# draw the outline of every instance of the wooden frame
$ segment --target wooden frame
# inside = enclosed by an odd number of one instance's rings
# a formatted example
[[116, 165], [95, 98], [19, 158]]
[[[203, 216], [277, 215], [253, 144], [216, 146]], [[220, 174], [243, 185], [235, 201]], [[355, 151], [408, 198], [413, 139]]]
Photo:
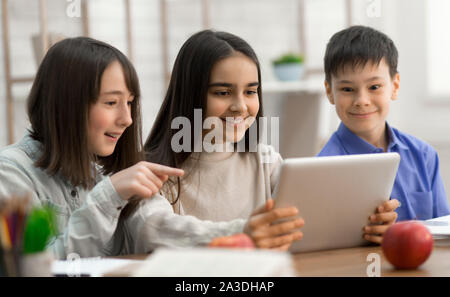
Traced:
[[[163, 80], [167, 86], [170, 79], [169, 60], [168, 30], [169, 29], [168, 20], [167, 0], [160, 0], [160, 11], [161, 17], [160, 21], [162, 49], [163, 73]], [[298, 0], [299, 8], [298, 22], [299, 28], [299, 35], [300, 51], [307, 57], [307, 48], [305, 16], [305, 0]], [[201, 0], [202, 10], [202, 21], [204, 29], [210, 28], [211, 24], [210, 13], [210, 0]], [[345, 0], [346, 10], [346, 20], [347, 26], [352, 26], [352, 0]], [[306, 70], [306, 76], [313, 74], [321, 73], [324, 71], [320, 68], [310, 68]]]
[[160, 0], [160, 17], [161, 39], [161, 46], [163, 75], [163, 80], [166, 86], [168, 85], [170, 79], [169, 60], [168, 36], [168, 23], [167, 8], [167, 4], [165, 0]]
[[[126, 32], [127, 54], [131, 62], [134, 62], [134, 49], [132, 29], [132, 21], [131, 4], [131, 0], [123, 0], [125, 8], [125, 20]], [[90, 36], [90, 29], [89, 12], [89, 8], [87, 2], [89, 0], [82, 0], [81, 4], [82, 16], [82, 26], [83, 36]]]
[[[6, 112], [7, 138], [8, 144], [14, 143], [14, 102], [12, 90], [13, 85], [19, 83], [26, 83], [33, 82], [34, 77], [12, 77], [10, 54], [9, 16], [9, 0], [2, 0], [2, 25], [3, 39], [4, 61], [6, 100]], [[43, 51], [44, 56], [49, 47], [48, 28], [47, 0], [39, 0], [39, 14], [40, 30], [41, 44]], [[126, 17], [126, 27], [127, 49], [129, 59], [133, 62], [134, 55], [133, 50], [133, 45], [131, 19], [131, 5], [130, 0], [124, 0]], [[89, 36], [90, 34], [89, 14], [87, 0], [81, 1], [82, 19], [82, 30], [84, 36]]]
[[[299, 15], [298, 19], [299, 25], [299, 34], [300, 50], [306, 58], [308, 56], [307, 51], [307, 45], [305, 15], [305, 0], [299, 0]], [[346, 24], [348, 27], [352, 25], [353, 21], [352, 7], [352, 0], [345, 0]], [[318, 68], [306, 68], [306, 76], [322, 73], [324, 69]]]
[[[11, 73], [10, 54], [9, 20], [8, 5], [9, 0], [2, 0], [2, 20], [5, 76], [6, 86], [6, 108], [7, 114], [6, 118], [8, 133], [8, 144], [14, 143], [14, 103], [12, 91], [13, 84], [20, 83], [28, 83], [33, 81], [34, 77], [12, 77]], [[168, 36], [169, 32], [167, 0], [160, 0], [160, 16], [161, 38], [163, 69], [163, 78], [166, 85], [168, 84], [170, 77]], [[47, 0], [39, 0], [39, 12], [41, 43], [45, 53], [49, 47], [47, 17]], [[127, 50], [129, 59], [134, 62], [134, 55], [131, 10], [131, 0], [124, 0], [126, 17], [126, 28]], [[307, 55], [306, 27], [304, 14], [305, 0], [299, 0], [299, 15], [298, 19], [299, 25], [299, 40], [301, 52]], [[90, 36], [90, 27], [88, 5], [87, 0], [81, 1], [82, 19], [82, 30], [84, 36]], [[210, 0], [201, 0], [202, 18], [202, 24], [203, 28], [210, 28], [211, 24], [210, 11]], [[352, 23], [352, 0], [346, 0], [347, 24], [349, 27]], [[322, 72], [322, 69], [307, 69], [307, 75]]]
[[12, 88], [10, 66], [9, 40], [9, 26], [8, 4], [8, 0], [2, 0], [2, 27], [3, 39], [4, 62], [5, 77], [6, 103], [6, 121], [7, 127], [8, 143], [12, 143], [14, 137], [13, 126], [13, 111], [14, 113], [12, 102]]
[[[163, 80], [166, 86], [168, 85], [170, 79], [169, 58], [169, 45], [168, 37], [169, 33], [168, 14], [167, 0], [160, 0], [160, 17], [161, 39], [162, 60], [163, 66]], [[204, 29], [210, 28], [211, 21], [210, 20], [210, 0], [201, 0], [202, 21], [202, 25]]]
[[[4, 58], [5, 80], [7, 116], [6, 115], [7, 123], [7, 136], [8, 144], [12, 144], [14, 141], [14, 103], [12, 89], [13, 84], [18, 83], [27, 83], [33, 81], [34, 77], [12, 77], [10, 58], [10, 46], [9, 23], [9, 0], [2, 0], [2, 18], [3, 40]], [[46, 9], [47, 5], [47, 0], [39, 0], [40, 27], [41, 43], [45, 53], [48, 48], [47, 19]]]

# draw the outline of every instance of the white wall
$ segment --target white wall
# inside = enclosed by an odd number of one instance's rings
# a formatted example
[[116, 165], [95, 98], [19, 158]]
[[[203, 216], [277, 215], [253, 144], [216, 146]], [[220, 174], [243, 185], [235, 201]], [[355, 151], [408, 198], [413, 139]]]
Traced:
[[401, 55], [401, 62], [400, 69], [402, 82], [402, 86], [400, 94], [400, 99], [396, 104], [395, 116], [399, 119], [399, 124], [407, 130], [421, 138], [441, 146], [450, 144], [450, 134], [446, 132], [450, 126], [450, 101], [447, 103], [440, 103], [432, 101], [427, 85], [427, 44], [425, 12], [425, 0], [415, 0], [412, 6], [410, 1], [402, 0], [397, 0], [397, 14], [403, 16], [402, 21], [397, 21], [397, 37], [399, 44], [399, 51]]
[[[227, 31], [243, 37], [252, 45], [259, 57], [262, 65], [263, 81], [274, 80], [270, 62], [279, 55], [289, 51], [299, 51], [300, 45], [298, 23], [299, 8], [297, 0], [211, 0], [211, 25], [213, 29]], [[135, 65], [140, 79], [143, 97], [144, 138], [149, 132], [163, 97], [165, 89], [162, 72], [160, 22], [160, 0], [131, 0], [132, 5]], [[13, 75], [31, 75], [35, 73], [36, 67], [31, 45], [30, 36], [39, 32], [38, 11], [38, 1], [24, 0], [10, 1], [10, 27]], [[307, 0], [308, 24], [308, 37], [311, 41], [311, 64], [319, 65], [328, 34], [343, 27], [344, 11], [342, 7], [343, 0]], [[125, 18], [123, 0], [90, 0], [89, 4], [91, 36], [110, 43], [126, 53]], [[192, 34], [202, 29], [201, 10], [201, 0], [167, 0], [169, 25], [169, 54], [171, 67], [177, 53], [183, 42]], [[49, 31], [63, 34], [70, 37], [81, 35], [81, 18], [67, 16], [66, 10], [70, 2], [58, 0], [48, 0]], [[14, 87], [14, 94], [17, 101], [16, 140], [22, 136], [27, 123], [23, 108], [31, 83]], [[5, 91], [3, 86], [0, 92], [1, 111], [5, 113]], [[6, 127], [0, 131], [0, 146], [6, 145]], [[0, 60], [0, 83], [4, 85], [3, 60]], [[321, 16], [325, 13], [332, 25], [324, 26]], [[332, 7], [326, 11], [323, 9]]]
[[437, 102], [432, 99], [427, 84], [428, 55], [427, 51], [426, 6], [426, 0], [395, 0], [395, 12], [390, 17], [395, 24], [393, 34], [399, 50], [400, 56], [399, 70], [401, 77], [401, 87], [398, 101], [394, 103], [390, 118], [399, 128], [416, 136], [428, 142], [436, 148], [440, 157], [441, 172], [448, 194], [450, 190], [450, 136], [448, 132], [450, 125], [450, 102]]
[[[394, 40], [400, 52], [399, 67], [401, 78], [401, 89], [398, 101], [393, 102], [389, 120], [394, 126], [429, 142], [436, 147], [441, 156], [442, 175], [450, 191], [450, 133], [446, 133], [450, 123], [450, 104], [429, 100], [425, 83], [427, 73], [425, 0], [353, 0], [353, 23], [372, 26], [385, 32]], [[274, 80], [270, 62], [278, 55], [288, 51], [298, 51], [300, 47], [298, 24], [298, 4], [296, 0], [211, 0], [211, 24], [214, 29], [228, 31], [244, 38], [252, 45], [261, 60], [264, 82]], [[144, 138], [149, 131], [163, 97], [165, 89], [162, 72], [159, 0], [132, 0], [135, 67], [140, 77], [143, 99]], [[15, 0], [10, 2], [10, 27], [13, 75], [33, 75], [36, 70], [30, 36], [39, 32], [38, 12], [38, 0]], [[310, 65], [321, 67], [326, 43], [330, 36], [345, 26], [345, 0], [306, 0], [306, 25]], [[89, 0], [92, 37], [111, 43], [126, 53], [123, 0]], [[202, 28], [201, 13], [201, 0], [168, 0], [169, 28], [170, 68], [182, 43], [192, 34]], [[68, 2], [60, 0], [48, 0], [49, 31], [74, 36], [81, 35], [81, 19], [68, 17], [66, 13]], [[21, 137], [28, 122], [24, 114], [24, 102], [31, 84], [24, 84], [15, 86], [13, 91], [16, 99], [16, 140]], [[332, 107], [324, 98], [321, 107], [321, 137], [326, 138], [337, 128], [338, 120]], [[6, 145], [7, 139], [4, 76], [4, 63], [0, 59], [0, 147]], [[370, 10], [374, 5], [380, 5], [379, 10]], [[0, 47], [0, 57], [3, 57], [3, 47]]]

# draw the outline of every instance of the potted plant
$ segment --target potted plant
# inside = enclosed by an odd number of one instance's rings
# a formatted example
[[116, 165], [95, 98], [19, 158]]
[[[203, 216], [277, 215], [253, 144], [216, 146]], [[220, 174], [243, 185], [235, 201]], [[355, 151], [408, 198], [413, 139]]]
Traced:
[[303, 62], [304, 64], [304, 57], [300, 54], [288, 53], [283, 55], [277, 59], [273, 61], [274, 71], [275, 75], [279, 80], [284, 81], [293, 81], [301, 79], [303, 75], [304, 71]]

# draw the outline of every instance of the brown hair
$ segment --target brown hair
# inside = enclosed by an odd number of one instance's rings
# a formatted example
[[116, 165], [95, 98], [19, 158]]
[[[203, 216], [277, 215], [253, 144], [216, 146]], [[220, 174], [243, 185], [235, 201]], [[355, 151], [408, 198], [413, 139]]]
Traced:
[[[140, 107], [140, 90], [138, 78], [135, 69], [125, 55], [111, 45], [86, 37], [64, 39], [51, 47], [44, 58], [39, 68], [28, 98], [28, 116], [31, 123], [31, 136], [42, 144], [42, 154], [34, 165], [43, 169], [50, 175], [60, 174], [69, 180], [73, 186], [82, 186], [89, 189], [95, 184], [96, 172], [93, 167], [93, 160], [102, 166], [101, 173], [108, 174], [117, 172], [133, 165], [142, 159], [141, 154], [142, 149]], [[114, 61], [118, 61], [122, 66], [127, 87], [134, 96], [131, 108], [132, 125], [126, 129], [117, 144], [114, 151], [110, 156], [104, 157], [95, 156], [88, 152], [87, 123], [90, 106], [96, 102], [99, 96], [102, 75], [107, 67]]]
[[[216, 63], [239, 52], [251, 59], [257, 67], [259, 86], [257, 90], [260, 105], [256, 118], [256, 123], [263, 114], [261, 75], [260, 65], [256, 54], [250, 45], [243, 39], [230, 33], [207, 30], [203, 30], [191, 36], [183, 45], [178, 54], [174, 64], [169, 86], [164, 100], [148, 137], [144, 145], [145, 152], [147, 161], [180, 168], [189, 157], [194, 150], [195, 139], [191, 139], [190, 151], [174, 152], [171, 145], [172, 138], [177, 131], [171, 128], [172, 120], [180, 116], [189, 118], [190, 123], [194, 123], [194, 109], [207, 110], [207, 94], [212, 69]], [[259, 133], [257, 133], [257, 143], [251, 143], [248, 129], [243, 139], [246, 151], [248, 151], [259, 143]], [[170, 199], [172, 206], [178, 201], [180, 189], [180, 178], [168, 180], [167, 184], [177, 185], [177, 196]], [[194, 125], [191, 125], [191, 135], [195, 135]], [[175, 196], [173, 191], [169, 191], [169, 196]]]

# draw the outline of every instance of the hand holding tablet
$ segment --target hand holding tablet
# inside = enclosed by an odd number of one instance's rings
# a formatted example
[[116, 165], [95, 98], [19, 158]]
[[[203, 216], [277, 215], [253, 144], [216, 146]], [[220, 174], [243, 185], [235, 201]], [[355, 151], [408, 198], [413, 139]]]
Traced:
[[275, 194], [277, 207], [297, 206], [299, 214], [305, 221], [305, 225], [302, 229], [304, 236], [302, 240], [294, 243], [291, 247], [291, 252], [300, 252], [361, 246], [367, 243], [362, 237], [363, 233], [362, 228], [367, 225], [368, 219], [380, 205], [389, 200], [401, 156], [396, 153], [382, 153], [378, 154], [286, 159], [282, 165], [279, 182]]

